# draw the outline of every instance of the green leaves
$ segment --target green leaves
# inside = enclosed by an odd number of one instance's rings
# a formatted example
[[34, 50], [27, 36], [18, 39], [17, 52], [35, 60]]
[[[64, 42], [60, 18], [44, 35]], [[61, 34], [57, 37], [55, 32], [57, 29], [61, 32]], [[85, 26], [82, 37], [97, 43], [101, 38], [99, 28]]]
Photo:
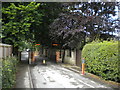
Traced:
[[2, 88], [12, 88], [15, 83], [16, 67], [16, 66], [18, 62], [19, 61], [15, 58], [17, 57], [11, 57], [9, 58], [4, 59], [6, 60], [2, 60]]
[[[25, 42], [29, 40], [29, 38], [27, 37], [32, 37], [30, 39], [32, 39], [34, 38], [30, 35], [35, 33], [33, 31], [32, 33], [30, 29], [31, 27], [34, 23], [39, 23], [37, 24], [41, 23], [41, 21], [42, 13], [40, 13], [38, 12], [38, 8], [40, 5], [40, 3], [33, 2], [27, 3], [25, 3], [27, 4], [21, 3], [9, 3], [11, 4], [7, 7], [3, 7], [2, 9], [3, 19], [3, 35], [4, 35], [3, 39], [5, 43], [13, 44], [16, 47], [22, 47], [20, 43], [22, 42], [20, 41], [25, 41]], [[9, 43], [12, 42], [14, 43]], [[24, 49], [24, 44], [23, 47]]]
[[119, 66], [118, 63], [120, 63], [118, 59], [118, 42], [116, 41], [105, 41], [103, 42], [93, 42], [89, 44], [85, 45], [82, 51], [82, 57], [84, 57], [86, 61], [86, 70], [91, 73], [98, 75], [107, 80], [110, 80], [118, 82], [120, 81], [120, 72], [118, 70]]

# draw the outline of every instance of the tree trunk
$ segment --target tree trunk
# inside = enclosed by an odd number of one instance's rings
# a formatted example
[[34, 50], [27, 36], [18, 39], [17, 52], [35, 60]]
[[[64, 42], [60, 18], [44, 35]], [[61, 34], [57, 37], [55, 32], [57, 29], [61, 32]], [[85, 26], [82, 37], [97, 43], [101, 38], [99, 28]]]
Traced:
[[65, 53], [65, 48], [63, 54], [62, 59], [62, 63], [64, 63]]
[[42, 47], [42, 56], [44, 52], [43, 46]]
[[21, 61], [21, 52], [19, 50], [18, 55], [18, 60]]
[[18, 47], [14, 47], [13, 45], [13, 55], [18, 57]]
[[77, 49], [76, 50], [76, 66], [81, 66], [81, 50]]

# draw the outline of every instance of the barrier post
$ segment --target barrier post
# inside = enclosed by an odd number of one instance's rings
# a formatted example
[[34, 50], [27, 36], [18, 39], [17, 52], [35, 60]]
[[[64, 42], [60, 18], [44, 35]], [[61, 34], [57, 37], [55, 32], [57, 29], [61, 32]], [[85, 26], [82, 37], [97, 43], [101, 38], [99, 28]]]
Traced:
[[85, 73], [85, 60], [86, 59], [82, 58], [82, 75], [86, 74]]

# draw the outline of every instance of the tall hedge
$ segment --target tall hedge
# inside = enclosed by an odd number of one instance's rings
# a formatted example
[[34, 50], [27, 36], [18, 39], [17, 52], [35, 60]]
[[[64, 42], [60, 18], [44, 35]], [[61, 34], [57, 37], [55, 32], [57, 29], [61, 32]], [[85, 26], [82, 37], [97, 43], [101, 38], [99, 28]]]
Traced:
[[16, 73], [16, 68], [18, 61], [16, 57], [9, 57], [11, 58], [7, 58], [3, 60], [2, 61], [2, 87], [3, 89], [12, 88], [15, 83], [15, 79], [16, 75], [15, 77]]
[[94, 74], [99, 76], [106, 80], [117, 81], [115, 82], [120, 82], [120, 70], [119, 72], [120, 66], [119, 67], [120, 63], [118, 56], [119, 55], [118, 52], [118, 41], [104, 41], [102, 42], [93, 42], [89, 44], [86, 44], [83, 49], [82, 52], [82, 57], [84, 57], [86, 61], [86, 71], [87, 71]]

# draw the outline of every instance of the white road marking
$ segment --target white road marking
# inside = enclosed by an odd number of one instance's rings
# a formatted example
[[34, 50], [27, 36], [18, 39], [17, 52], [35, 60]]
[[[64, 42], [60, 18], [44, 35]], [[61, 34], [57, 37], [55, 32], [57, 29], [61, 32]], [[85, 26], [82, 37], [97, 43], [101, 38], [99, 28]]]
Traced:
[[[65, 88], [82, 88], [83, 87], [83, 85], [79, 85], [79, 84], [78, 85], [74, 85], [71, 82], [74, 82], [77, 83], [74, 78], [69, 79], [68, 76], [65, 75], [62, 75], [54, 71], [53, 71], [52, 72], [49, 70], [47, 72], [48, 75], [50, 75], [55, 80], [59, 83], [62, 84]], [[53, 72], [54, 72], [54, 75]], [[50, 68], [49, 68], [50, 69]], [[64, 82], [64, 83], [63, 83]]]
[[89, 84], [85, 83], [81, 80], [77, 80], [80, 82], [92, 88], [96, 88], [95, 87]]
[[[91, 88], [108, 88], [105, 86], [100, 84], [89, 79], [79, 75], [80, 74], [74, 73], [72, 73], [74, 72], [60, 66], [51, 65], [49, 66], [41, 66], [40, 68], [38, 64], [37, 66], [36, 66], [32, 69], [33, 71], [33, 73], [35, 73], [36, 82], [39, 82], [35, 84], [37, 84], [41, 87], [49, 87], [50, 85], [51, 89], [53, 86], [53, 88], [58, 86], [66, 88], [84, 88], [82, 87], [87, 86]], [[46, 82], [48, 84], [42, 84], [44, 85], [40, 86], [42, 82]], [[41, 77], [45, 79], [43, 79], [41, 80], [37, 78]], [[55, 84], [56, 86], [53, 85]], [[37, 87], [39, 88], [38, 85]], [[39, 74], [38, 72], [39, 70]], [[77, 78], [78, 77], [80, 78]], [[94, 85], [91, 85], [92, 84]]]
[[[98, 83], [88, 79], [89, 78], [86, 78], [82, 77], [83, 80], [79, 80], [80, 82], [92, 88], [96, 88], [96, 87], [99, 88], [108, 88], [106, 86], [102, 85], [99, 84], [99, 86]], [[95, 87], [93, 86], [89, 84], [84, 82], [84, 80], [87, 81], [88, 81], [88, 80], [94, 84], [96, 84], [98, 86]], [[64, 71], [71, 71], [65, 68], [61, 67], [60, 67], [60, 69], [62, 69]], [[55, 68], [57, 68], [53, 65], [50, 65]], [[65, 77], [67, 78], [66, 74]], [[72, 76], [73, 76], [73, 75], [72, 74]]]
[[97, 82], [91, 81], [92, 83], [96, 83]]

